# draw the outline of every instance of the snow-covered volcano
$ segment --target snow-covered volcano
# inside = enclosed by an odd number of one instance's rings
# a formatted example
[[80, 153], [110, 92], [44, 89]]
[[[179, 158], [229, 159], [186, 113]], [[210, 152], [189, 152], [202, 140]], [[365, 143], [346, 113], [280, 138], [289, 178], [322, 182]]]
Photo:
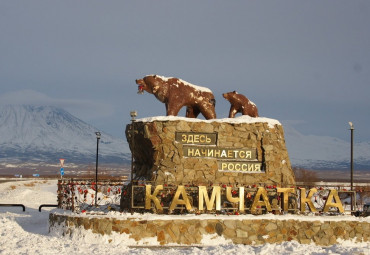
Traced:
[[[4, 106], [0, 106], [0, 160], [3, 161], [9, 160], [55, 162], [60, 158], [67, 158], [69, 162], [93, 162], [96, 156], [96, 145], [97, 141], [95, 132], [99, 130], [75, 117], [63, 109], [49, 106], [9, 105]], [[130, 157], [127, 142], [122, 139], [115, 138], [101, 131], [101, 137], [99, 145], [99, 160], [112, 163], [128, 161]]]
[[[293, 166], [309, 169], [334, 169], [338, 170], [345, 169], [349, 169], [350, 165], [350, 158], [351, 146], [349, 142], [333, 137], [326, 136], [304, 135], [299, 132], [287, 123], [284, 127], [286, 144], [291, 162]], [[370, 170], [370, 143], [367, 142], [354, 143], [354, 163], [356, 169]]]

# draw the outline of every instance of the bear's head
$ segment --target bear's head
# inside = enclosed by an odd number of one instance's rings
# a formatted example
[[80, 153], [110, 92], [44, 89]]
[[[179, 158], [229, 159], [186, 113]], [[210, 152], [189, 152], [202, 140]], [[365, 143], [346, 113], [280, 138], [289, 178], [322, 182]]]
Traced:
[[142, 79], [138, 79], [137, 78], [136, 83], [138, 86], [138, 94], [143, 94], [146, 90], [148, 93], [155, 94], [158, 89], [159, 88], [161, 79], [155, 75], [147, 75]]
[[233, 91], [231, 92], [223, 93], [223, 97], [227, 100], [228, 100], [228, 101], [236, 95], [239, 93], [235, 91]]

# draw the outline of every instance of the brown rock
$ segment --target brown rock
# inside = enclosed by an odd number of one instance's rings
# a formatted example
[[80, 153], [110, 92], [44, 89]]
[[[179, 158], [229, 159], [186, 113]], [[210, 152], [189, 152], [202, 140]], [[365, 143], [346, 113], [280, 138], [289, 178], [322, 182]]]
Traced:
[[180, 224], [179, 227], [180, 234], [181, 232], [182, 234], [187, 232], [189, 227], [189, 225], [185, 224]]
[[347, 232], [343, 229], [345, 228], [340, 227], [336, 227], [334, 230], [334, 235], [338, 237], [344, 236], [343, 235]]
[[165, 239], [165, 234], [163, 230], [162, 230], [158, 232], [157, 235], [157, 241], [162, 245], [164, 245]]
[[304, 232], [306, 237], [309, 239], [311, 239], [314, 235], [315, 234], [314, 231], [313, 231], [310, 229], [306, 229]]
[[206, 232], [210, 234], [212, 234], [216, 232], [214, 226], [210, 225], [207, 225], [205, 228]]
[[236, 237], [236, 233], [235, 229], [226, 228], [223, 232], [223, 236], [225, 236], [227, 238], [234, 238]]
[[267, 224], [265, 228], [267, 232], [269, 232], [273, 230], [276, 230], [277, 229], [277, 225], [275, 223], [271, 222]]
[[310, 239], [301, 239], [300, 242], [302, 244], [309, 244], [313, 241]]
[[240, 238], [247, 238], [248, 236], [248, 232], [246, 231], [240, 230], [242, 229], [237, 229], [236, 232], [236, 236]]
[[178, 235], [177, 235], [172, 231], [171, 226], [172, 225], [168, 224], [165, 229], [166, 229], [167, 234], [168, 233], [172, 240], [172, 242], [177, 243], [178, 241]]

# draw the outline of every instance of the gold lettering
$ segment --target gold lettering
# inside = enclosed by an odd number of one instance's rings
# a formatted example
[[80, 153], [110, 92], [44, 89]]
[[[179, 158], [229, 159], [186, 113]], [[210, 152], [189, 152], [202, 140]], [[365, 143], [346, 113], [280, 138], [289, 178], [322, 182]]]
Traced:
[[245, 158], [250, 159], [252, 159], [252, 152], [250, 151], [245, 151], [246, 155], [245, 154]]
[[233, 158], [233, 151], [231, 150], [227, 150], [227, 157], [229, 158]]
[[235, 169], [236, 171], [240, 171], [241, 169], [241, 164], [237, 163], [236, 165], [235, 163]]
[[[183, 185], [178, 186], [178, 187], [174, 197], [171, 203], [169, 210], [171, 211], [175, 209], [177, 205], [185, 205], [186, 209], [189, 211], [193, 210], [192, 209], [189, 199], [186, 193], [185, 188]], [[183, 199], [180, 199], [180, 195], [181, 195]]]
[[239, 151], [239, 158], [243, 159], [244, 157], [245, 159], [245, 152], [243, 151]]
[[283, 193], [283, 211], [288, 211], [288, 205], [289, 193], [294, 193], [294, 188], [277, 188], [277, 192], [279, 193]]
[[207, 136], [206, 137], [206, 143], [211, 143], [211, 138]]
[[222, 163], [221, 166], [222, 171], [223, 170], [227, 170], [228, 168], [228, 164], [226, 163]]
[[[214, 204], [217, 211], [220, 211], [221, 209], [221, 190], [220, 186], [213, 186], [211, 197], [211, 199], [209, 199], [209, 198], [206, 186], [199, 186], [199, 206], [198, 204], [199, 210], [204, 210], [204, 202], [205, 200], [207, 210], [209, 211], [213, 209], [214, 208]], [[216, 201], [216, 205], [215, 205], [215, 201]]]
[[234, 164], [230, 163], [228, 165], [228, 169], [229, 171], [233, 171], [234, 169]]
[[254, 164], [248, 164], [248, 171], [254, 171]]
[[315, 188], [310, 189], [310, 190], [307, 196], [306, 195], [306, 189], [304, 188], [300, 188], [300, 210], [301, 212], [305, 212], [305, 205], [307, 202], [308, 207], [312, 213], [317, 211], [311, 199], [312, 199], [312, 197], [317, 191], [317, 189]]
[[257, 172], [261, 172], [261, 164], [255, 164], [255, 171]]
[[242, 164], [242, 171], [247, 171], [247, 169], [248, 165], [246, 164]]
[[208, 151], [208, 155], [206, 156], [211, 157], [213, 157], [214, 152], [213, 154], [214, 150], [213, 149], [209, 149]]
[[232, 194], [232, 188], [230, 187], [226, 187], [226, 197], [229, 202], [234, 203], [239, 203], [239, 210], [240, 212], [244, 212], [245, 211], [244, 202], [244, 187], [239, 187], [239, 197], [237, 198], [233, 197]]
[[221, 157], [227, 157], [226, 151], [224, 150], [222, 150], [220, 158]]
[[200, 157], [201, 156], [200, 151], [199, 149], [195, 149], [195, 152], [194, 157]]
[[[330, 207], [336, 207], [340, 213], [343, 213], [344, 211], [343, 206], [340, 199], [338, 195], [338, 191], [333, 189], [332, 191], [331, 189], [327, 199], [325, 203], [323, 212], [328, 212]], [[335, 201], [334, 203], [333, 201], [333, 197]]]
[[202, 143], [206, 143], [206, 136], [204, 135], [200, 135], [199, 138], [200, 142]]
[[[270, 212], [272, 210], [268, 198], [266, 189], [262, 187], [259, 187], [256, 194], [251, 207], [251, 213], [254, 214], [256, 213], [257, 206], [265, 206], [267, 210], [268, 211]], [[263, 199], [263, 201], [260, 201], [261, 195]]]
[[221, 153], [222, 152], [218, 149], [215, 149], [214, 156], [216, 158], [220, 157]]
[[187, 152], [187, 156], [190, 157], [194, 156], [194, 148], [188, 148]]
[[193, 135], [188, 135], [187, 140], [186, 142], [189, 143], [193, 143], [194, 142], [194, 138]]
[[145, 204], [145, 209], [151, 209], [151, 201], [153, 201], [156, 209], [159, 211], [163, 211], [163, 207], [161, 206], [160, 201], [157, 197], [159, 191], [162, 190], [163, 190], [163, 185], [157, 185], [152, 195], [151, 193], [151, 189], [152, 185], [146, 185], [146, 189]]
[[199, 136], [200, 135], [196, 134], [194, 136], [194, 143], [199, 143]]
[[201, 149], [201, 155], [204, 157], [208, 156], [207, 155], [207, 149]]
[[181, 138], [181, 142], [184, 143], [187, 141], [187, 136], [184, 134], [180, 136], [183, 138]]

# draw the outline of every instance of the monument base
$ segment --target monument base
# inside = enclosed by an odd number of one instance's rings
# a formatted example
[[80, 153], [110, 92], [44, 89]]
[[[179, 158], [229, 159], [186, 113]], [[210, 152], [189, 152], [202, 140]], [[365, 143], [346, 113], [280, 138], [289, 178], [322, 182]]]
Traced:
[[307, 216], [293, 216], [287, 215], [283, 216], [267, 215], [256, 216], [238, 215], [233, 216], [187, 215], [158, 215], [146, 214], [142, 215], [136, 214], [124, 214], [118, 213], [116, 217], [112, 217], [93, 215], [70, 215], [51, 213], [49, 217], [49, 231], [62, 230], [62, 235], [73, 235], [75, 231], [91, 231], [96, 234], [112, 236], [117, 233], [128, 238], [127, 243], [135, 245], [187, 245], [191, 246], [202, 245], [206, 246], [217, 242], [217, 244], [227, 243], [253, 245], [260, 245], [268, 243], [280, 243], [294, 240], [302, 244], [314, 244], [324, 246], [332, 245], [344, 240], [351, 240], [357, 242], [370, 242], [370, 224], [368, 220], [349, 216], [337, 217], [321, 217], [317, 219]]
[[254, 118], [247, 116], [229, 119], [203, 120], [168, 116], [166, 117], [156, 117], [137, 120], [126, 127], [126, 135], [133, 157], [133, 180], [150, 181], [154, 185], [166, 184], [171, 185], [201, 185], [214, 184], [251, 185], [259, 183], [286, 186], [296, 184], [285, 143], [283, 127], [277, 120], [266, 118]]

